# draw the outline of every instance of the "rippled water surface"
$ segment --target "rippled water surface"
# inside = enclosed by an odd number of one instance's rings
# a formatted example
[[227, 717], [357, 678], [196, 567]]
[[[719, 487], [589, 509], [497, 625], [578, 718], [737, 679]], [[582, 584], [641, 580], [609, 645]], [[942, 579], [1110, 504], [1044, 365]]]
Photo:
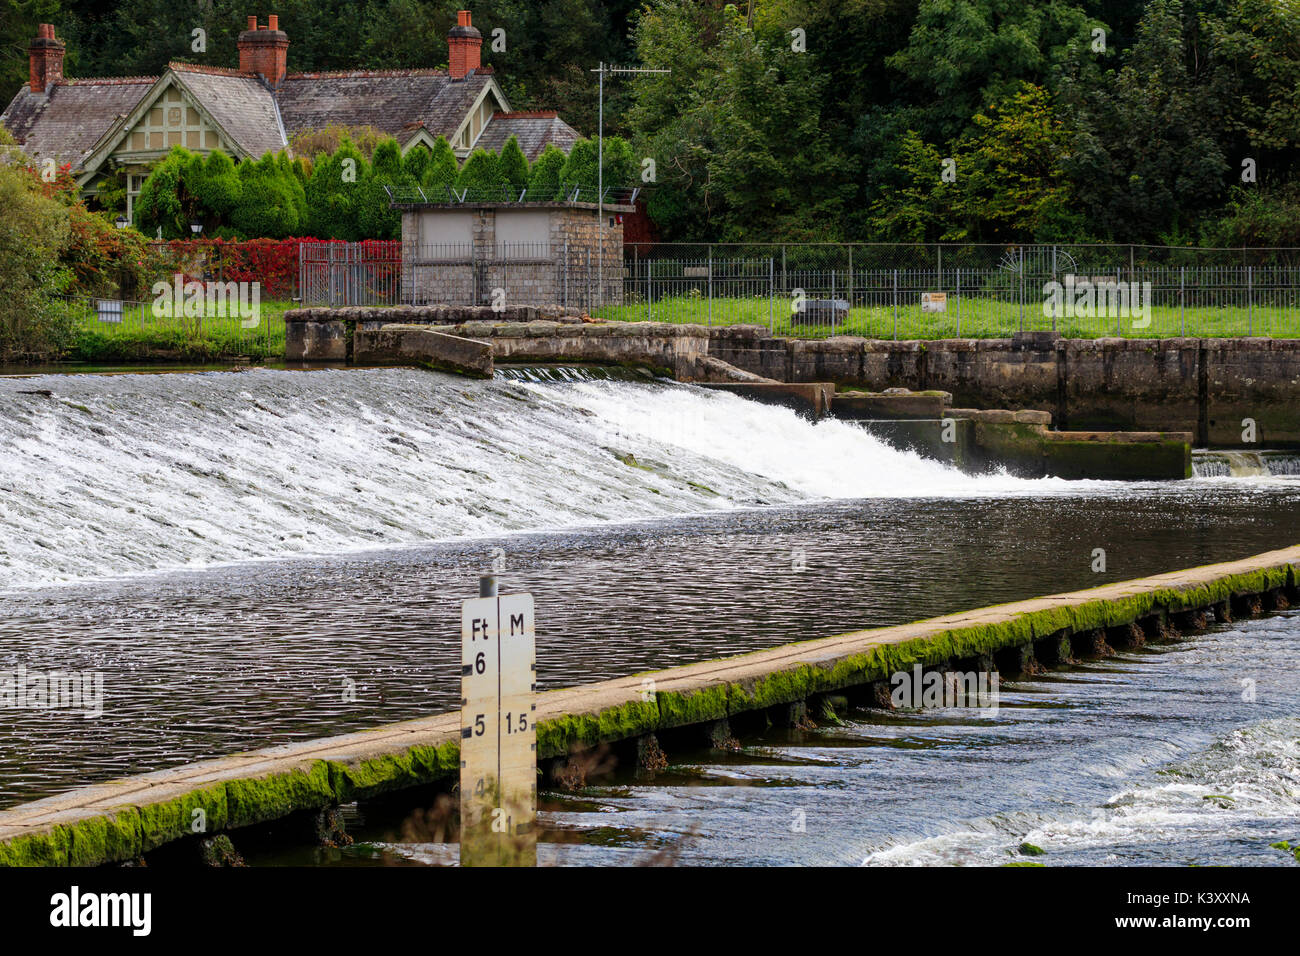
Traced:
[[[1288, 478], [1216, 478], [1147, 485], [968, 477], [885, 447], [847, 423], [810, 424], [787, 412], [689, 388], [620, 381], [469, 383], [423, 372], [390, 371], [30, 378], [0, 383], [0, 668], [99, 670], [105, 679], [105, 712], [92, 721], [65, 711], [0, 710], [0, 806], [108, 778], [298, 738], [325, 735], [452, 708], [457, 695], [459, 601], [474, 593], [476, 575], [496, 562], [506, 587], [537, 596], [539, 677], [547, 688], [1242, 556], [1300, 542], [1300, 483]], [[1088, 810], [1124, 817], [1117, 793], [1159, 784], [1158, 768], [1230, 753], [1236, 731], [1294, 743], [1295, 696], [1262, 694], [1255, 710], [1224, 703], [1235, 679], [1266, 660], [1272, 675], [1296, 658], [1294, 619], [1279, 617], [1010, 688], [992, 725], [948, 716], [857, 716], [845, 727], [777, 741], [718, 766], [705, 755], [673, 755], [679, 777], [556, 800], [553, 824], [591, 835], [557, 851], [562, 859], [624, 861], [660, 845], [678, 846], [681, 814], [713, 822], [677, 849], [687, 861], [905, 862], [992, 859], [1017, 835], [1048, 848], [1055, 832], [1023, 836]], [[789, 833], [789, 816], [812, 793], [805, 835]], [[915, 798], [929, 788], [951, 789], [952, 797]], [[1107, 570], [1092, 571], [1102, 548]]]
[[[670, 861], [685, 865], [994, 865], [1030, 860], [1047, 865], [1294, 865], [1291, 855], [1269, 845], [1300, 838], [1300, 646], [1300, 614], [1292, 613], [1221, 628], [1172, 645], [1153, 646], [1026, 681], [1002, 684], [997, 714], [953, 709], [907, 713], [860, 710], [838, 727], [772, 734], [725, 758], [699, 750], [669, 755], [671, 766], [650, 784], [625, 778], [572, 793], [543, 793], [541, 863], [556, 865], [646, 865]], [[444, 865], [456, 863], [456, 844], [421, 842], [388, 822], [356, 817], [352, 828], [362, 842], [351, 849], [271, 856], [257, 862]], [[1044, 853], [1030, 857], [1020, 851], [1026, 842]]]

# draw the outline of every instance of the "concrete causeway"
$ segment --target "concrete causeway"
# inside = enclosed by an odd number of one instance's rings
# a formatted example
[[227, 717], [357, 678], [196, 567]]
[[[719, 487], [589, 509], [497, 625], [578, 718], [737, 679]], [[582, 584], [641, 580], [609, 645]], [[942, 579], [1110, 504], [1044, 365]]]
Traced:
[[[721, 726], [730, 718], [764, 712], [775, 721], [788, 719], [794, 708], [852, 689], [869, 689], [916, 664], [934, 668], [970, 659], [992, 667], [995, 660], [1063, 662], [1106, 644], [1107, 634], [1160, 636], [1204, 627], [1210, 611], [1219, 620], [1289, 607], [1300, 598], [1300, 545], [1240, 560], [942, 616], [909, 624], [853, 632], [690, 665], [542, 693], [538, 699], [538, 757], [541, 762], [605, 744], [637, 740], [674, 728]], [[459, 768], [459, 713], [446, 713], [343, 735], [271, 747], [93, 785], [0, 811], [0, 865], [93, 865], [132, 860], [173, 841], [208, 836], [411, 787], [454, 780]]]

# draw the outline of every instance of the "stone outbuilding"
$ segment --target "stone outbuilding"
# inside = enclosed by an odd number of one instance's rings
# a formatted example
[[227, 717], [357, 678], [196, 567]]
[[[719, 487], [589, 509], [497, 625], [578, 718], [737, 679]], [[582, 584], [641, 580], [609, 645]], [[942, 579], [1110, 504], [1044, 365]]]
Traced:
[[412, 305], [447, 303], [510, 306], [525, 304], [587, 308], [601, 304], [621, 304], [623, 288], [623, 217], [635, 211], [632, 205], [575, 201], [542, 202], [394, 202], [402, 214], [402, 299]]

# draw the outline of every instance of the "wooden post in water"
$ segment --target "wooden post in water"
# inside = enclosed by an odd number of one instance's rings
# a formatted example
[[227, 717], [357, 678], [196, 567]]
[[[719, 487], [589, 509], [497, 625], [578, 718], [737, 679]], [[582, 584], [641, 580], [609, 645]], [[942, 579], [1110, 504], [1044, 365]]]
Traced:
[[485, 575], [480, 578], [480, 598], [462, 603], [462, 708], [460, 752], [461, 866], [536, 866], [536, 737], [534, 724], [536, 683], [534, 606], [531, 594], [498, 595], [495, 576]]

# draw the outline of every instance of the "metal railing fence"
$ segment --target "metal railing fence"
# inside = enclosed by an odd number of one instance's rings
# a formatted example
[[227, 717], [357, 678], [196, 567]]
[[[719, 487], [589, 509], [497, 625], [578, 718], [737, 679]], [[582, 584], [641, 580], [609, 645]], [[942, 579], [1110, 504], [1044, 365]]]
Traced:
[[99, 338], [101, 343], [87, 342], [88, 347], [111, 357], [129, 357], [139, 349], [173, 349], [193, 355], [263, 358], [284, 356], [285, 324], [281, 309], [260, 309], [252, 317], [241, 314], [237, 305], [208, 300], [185, 302], [183, 297], [177, 310], [174, 295], [165, 303], [159, 298], [150, 302], [69, 295], [62, 299], [72, 311], [81, 330]]
[[767, 326], [772, 334], [812, 337], [847, 334], [884, 338], [1003, 337], [1019, 332], [1053, 331], [1069, 337], [1282, 336], [1300, 336], [1300, 249], [1214, 249], [1138, 246], [1055, 246], [758, 244], [735, 245], [629, 244], [625, 248], [622, 301], [609, 302], [594, 313], [612, 319], [686, 322], [707, 325], [754, 324]]

